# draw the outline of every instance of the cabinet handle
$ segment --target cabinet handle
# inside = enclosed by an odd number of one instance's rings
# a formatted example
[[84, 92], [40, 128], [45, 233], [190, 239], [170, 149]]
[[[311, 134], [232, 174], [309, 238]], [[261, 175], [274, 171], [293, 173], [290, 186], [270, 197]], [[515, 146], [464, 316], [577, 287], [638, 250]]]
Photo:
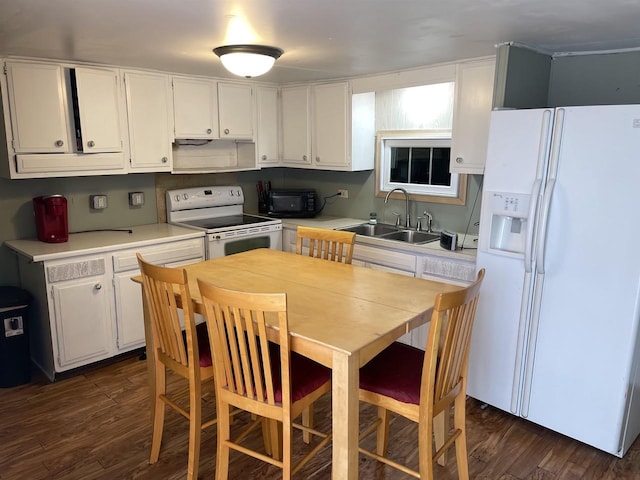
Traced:
[[228, 135], [230, 132], [230, 130], [229, 129], [225, 129], [224, 132], [224, 133]]
[[161, 161], [163, 162], [161, 163], [166, 163], [168, 162], [168, 158], [165, 156], [166, 157], [162, 157]]
[[261, 158], [261, 160], [266, 161], [267, 159], [267, 155], [262, 155]]
[[65, 143], [61, 140], [57, 140], [55, 143], [56, 146], [58, 147], [62, 147], [64, 144]]
[[318, 156], [316, 156], [316, 162], [319, 163], [320, 163], [320, 157]]
[[206, 133], [209, 134], [213, 133], [212, 132], [212, 129], [208, 128], [210, 129], [207, 129]]
[[88, 141], [87, 144], [88, 147], [93, 147], [95, 146], [95, 142], [93, 141]]
[[302, 159], [304, 160], [302, 161], [307, 161], [307, 157], [308, 159], [307, 155], [303, 155]]
[[102, 287], [100, 283], [96, 283], [98, 284], [95, 284], [94, 288], [96, 289], [94, 290], [101, 290]]
[[463, 163], [463, 161], [464, 161], [462, 157], [456, 157], [455, 162], [459, 164]]

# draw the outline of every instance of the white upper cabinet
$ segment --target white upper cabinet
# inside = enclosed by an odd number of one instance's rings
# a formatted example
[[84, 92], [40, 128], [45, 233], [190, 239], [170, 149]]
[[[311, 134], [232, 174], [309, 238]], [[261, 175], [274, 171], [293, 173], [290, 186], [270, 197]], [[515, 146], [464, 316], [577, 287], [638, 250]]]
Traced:
[[244, 84], [218, 83], [218, 106], [220, 138], [225, 139], [245, 141], [253, 141], [254, 137], [254, 109], [253, 86]]
[[171, 88], [168, 75], [144, 72], [124, 71], [124, 80], [128, 122], [130, 153], [130, 170], [135, 171], [171, 171], [172, 165], [172, 152], [171, 145], [173, 137]]
[[126, 148], [124, 143], [126, 118], [118, 70], [106, 68], [91, 68], [68, 65], [21, 61], [6, 62], [6, 74], [0, 82], [3, 93], [3, 104], [5, 128], [10, 135], [7, 142], [8, 162], [0, 165], [0, 175], [7, 178], [45, 178], [49, 177], [114, 174], [126, 173], [124, 155]]
[[257, 150], [258, 164], [262, 167], [277, 166], [279, 162], [279, 134], [278, 121], [279, 103], [278, 88], [274, 87], [264, 87], [260, 86], [256, 88], [257, 132]]
[[86, 153], [98, 153], [119, 152], [123, 150], [121, 127], [121, 117], [119, 84], [117, 71], [108, 69], [76, 68], [71, 70], [71, 74], [75, 79], [80, 128], [76, 125], [76, 132], [81, 131], [81, 136], [78, 140], [78, 149]]
[[13, 138], [13, 148], [16, 153], [65, 153], [74, 151], [71, 136], [72, 129], [66, 94], [64, 69], [61, 65], [11, 62], [6, 62], [6, 75], [10, 107], [11, 131]]
[[349, 147], [350, 142], [351, 118], [349, 95], [350, 91], [348, 83], [339, 83], [314, 86], [313, 94], [313, 119], [312, 148], [314, 165], [318, 168], [345, 167], [349, 164], [351, 155]]
[[206, 79], [173, 76], [173, 90], [175, 133], [175, 139], [219, 139], [217, 82]]
[[371, 92], [353, 95], [347, 81], [335, 83], [298, 87], [282, 88], [282, 136], [283, 148], [281, 165], [292, 166], [317, 169], [347, 171], [374, 169], [375, 129], [375, 94]]
[[311, 87], [307, 86], [298, 86], [296, 87], [283, 87], [281, 91], [281, 128], [282, 150], [282, 165], [298, 166], [296, 167], [311, 165], [310, 98]]
[[484, 170], [488, 140], [490, 114], [492, 106], [495, 62], [493, 60], [474, 61], [458, 65], [455, 97], [450, 168], [451, 173], [483, 174]]

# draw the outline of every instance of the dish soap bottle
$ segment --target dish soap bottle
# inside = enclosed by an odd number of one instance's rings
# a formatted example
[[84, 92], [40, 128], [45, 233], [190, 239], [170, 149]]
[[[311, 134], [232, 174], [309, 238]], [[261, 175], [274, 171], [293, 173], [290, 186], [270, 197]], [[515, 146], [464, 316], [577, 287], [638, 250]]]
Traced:
[[376, 212], [371, 212], [370, 215], [369, 220], [369, 224], [377, 224], [377, 216]]

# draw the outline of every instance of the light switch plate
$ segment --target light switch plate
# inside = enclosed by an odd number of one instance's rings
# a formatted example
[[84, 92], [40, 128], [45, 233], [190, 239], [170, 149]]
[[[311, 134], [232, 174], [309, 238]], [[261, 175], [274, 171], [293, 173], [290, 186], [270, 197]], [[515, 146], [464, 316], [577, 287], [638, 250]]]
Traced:
[[90, 204], [92, 209], [97, 209], [95, 210], [103, 209], [107, 208], [107, 196], [105, 195], [91, 195], [90, 198]]
[[144, 192], [129, 192], [129, 205], [132, 206], [139, 206], [144, 204]]

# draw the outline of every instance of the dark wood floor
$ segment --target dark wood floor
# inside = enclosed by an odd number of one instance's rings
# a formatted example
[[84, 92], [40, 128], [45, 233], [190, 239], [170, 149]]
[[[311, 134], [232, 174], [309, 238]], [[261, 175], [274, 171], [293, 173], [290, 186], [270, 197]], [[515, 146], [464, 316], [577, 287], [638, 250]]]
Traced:
[[[186, 473], [188, 423], [175, 412], [168, 412], [160, 461], [152, 466], [147, 461], [150, 444], [150, 427], [145, 363], [133, 357], [111, 365], [50, 384], [37, 375], [29, 385], [0, 390], [0, 480], [79, 479], [183, 479]], [[470, 478], [493, 480], [549, 480], [553, 479], [640, 480], [640, 439], [623, 459], [617, 458], [490, 407], [483, 410], [475, 400], [468, 399], [468, 428]], [[417, 466], [416, 429], [408, 422], [396, 418], [391, 429], [393, 456], [413, 466]], [[233, 452], [230, 479], [280, 479], [279, 470]], [[200, 479], [213, 479], [215, 470], [215, 427], [203, 433]], [[331, 448], [327, 447], [295, 477], [308, 480], [330, 478]], [[360, 456], [360, 478], [382, 480], [413, 478]], [[327, 397], [316, 406], [318, 428], [326, 430], [330, 425], [330, 401]], [[456, 479], [455, 456], [451, 454], [446, 468], [437, 467], [436, 480]], [[205, 410], [212, 416], [215, 402], [211, 389], [207, 394]], [[374, 412], [363, 407], [361, 415], [365, 422]], [[298, 440], [295, 450], [296, 454], [304, 453], [306, 447]], [[251, 442], [260, 443], [257, 433]], [[238, 425], [246, 419], [238, 418]], [[170, 386], [177, 382], [170, 379]]]

